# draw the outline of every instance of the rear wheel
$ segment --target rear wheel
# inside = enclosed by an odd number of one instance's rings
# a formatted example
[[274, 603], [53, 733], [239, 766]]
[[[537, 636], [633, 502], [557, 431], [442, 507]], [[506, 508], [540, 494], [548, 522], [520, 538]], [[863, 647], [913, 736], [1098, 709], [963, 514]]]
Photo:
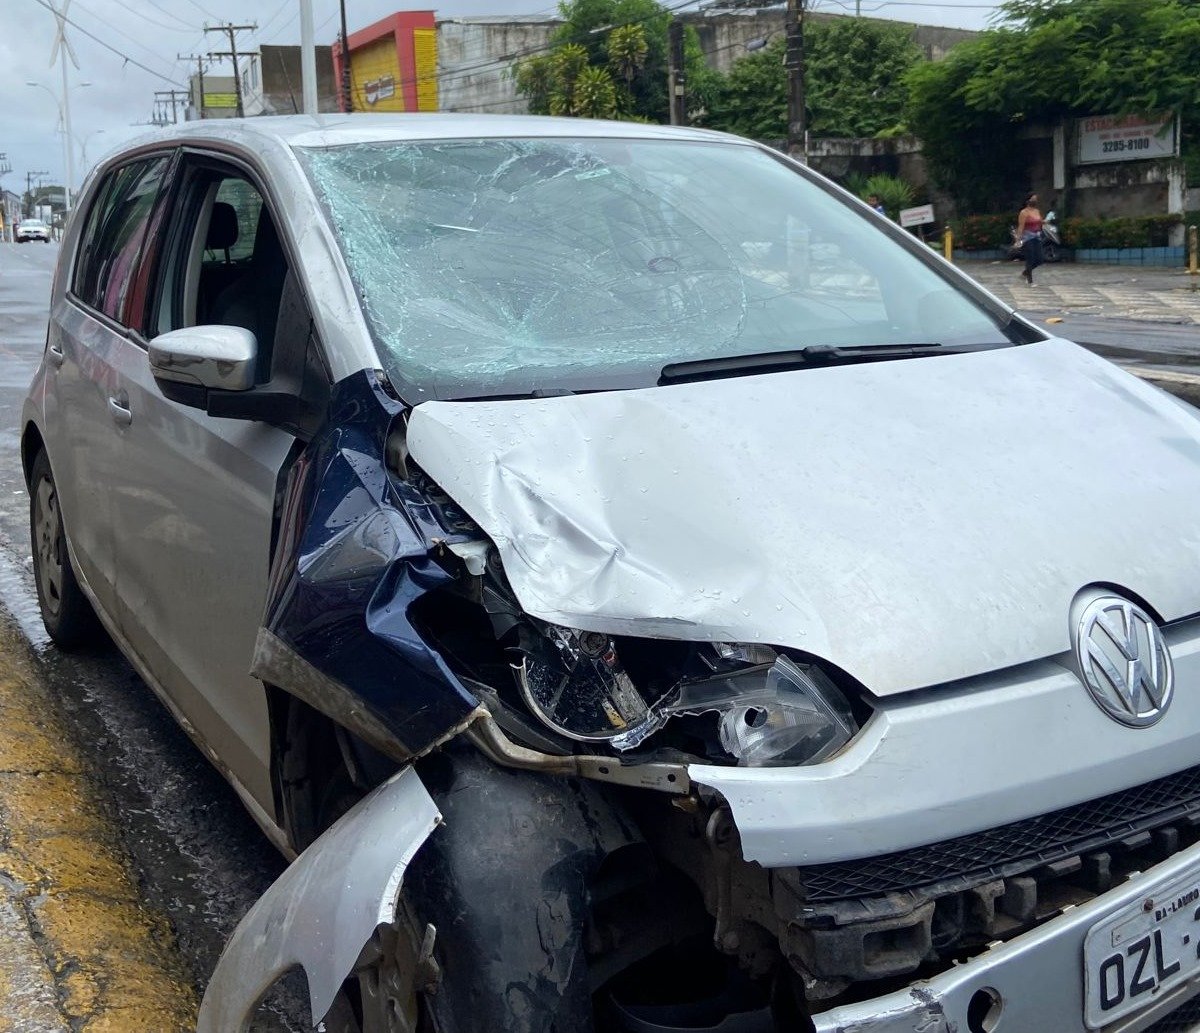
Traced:
[[57, 491], [45, 450], [37, 454], [32, 467], [30, 482], [30, 523], [34, 573], [40, 611], [46, 630], [57, 645], [66, 650], [74, 650], [95, 644], [103, 639], [103, 632], [91, 604], [81, 590], [71, 564]]

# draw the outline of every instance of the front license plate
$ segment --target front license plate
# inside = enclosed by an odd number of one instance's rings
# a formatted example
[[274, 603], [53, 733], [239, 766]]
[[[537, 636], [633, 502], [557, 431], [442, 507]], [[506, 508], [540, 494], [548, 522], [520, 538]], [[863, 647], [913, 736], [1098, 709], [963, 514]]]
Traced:
[[1084, 943], [1085, 1023], [1089, 1029], [1099, 1029], [1150, 1004], [1172, 988], [1200, 972], [1200, 873], [1192, 873], [1160, 887], [1149, 887], [1146, 896], [1090, 928]]

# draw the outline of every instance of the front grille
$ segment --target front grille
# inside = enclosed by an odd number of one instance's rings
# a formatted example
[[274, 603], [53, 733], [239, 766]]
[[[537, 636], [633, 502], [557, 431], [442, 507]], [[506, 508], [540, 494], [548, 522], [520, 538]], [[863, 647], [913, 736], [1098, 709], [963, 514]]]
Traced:
[[795, 877], [810, 903], [869, 897], [942, 885], [949, 889], [1016, 875], [1040, 866], [1116, 844], [1129, 843], [1164, 824], [1200, 824], [1200, 766], [1069, 808], [958, 838], [874, 858], [796, 868]]

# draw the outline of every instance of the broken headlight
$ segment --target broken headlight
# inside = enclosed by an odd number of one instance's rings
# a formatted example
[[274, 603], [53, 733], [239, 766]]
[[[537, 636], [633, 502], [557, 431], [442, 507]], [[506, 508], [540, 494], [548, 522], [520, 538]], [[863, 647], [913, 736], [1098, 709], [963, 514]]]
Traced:
[[763, 645], [718, 643], [702, 646], [711, 677], [684, 678], [646, 693], [623, 667], [616, 642], [611, 636], [548, 625], [531, 641], [527, 640], [513, 669], [520, 691], [531, 712], [547, 726], [575, 741], [604, 741], [621, 751], [640, 746], [673, 717], [716, 713], [721, 748], [744, 766], [800, 765], [821, 762], [842, 747], [859, 730], [845, 697], [819, 668], [796, 662]]
[[621, 664], [615, 642], [607, 635], [548, 625], [543, 633], [522, 649], [520, 661], [512, 665], [524, 702], [538, 719], [561, 734], [578, 741], [608, 741], [644, 724], [651, 718], [651, 708]]

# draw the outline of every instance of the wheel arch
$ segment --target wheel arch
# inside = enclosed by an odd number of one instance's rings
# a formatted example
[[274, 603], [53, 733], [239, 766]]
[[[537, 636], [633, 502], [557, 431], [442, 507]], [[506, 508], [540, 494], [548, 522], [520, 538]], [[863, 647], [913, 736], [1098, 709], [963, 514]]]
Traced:
[[20, 442], [20, 454], [23, 476], [26, 486], [29, 486], [33, 463], [38, 453], [45, 450], [44, 440], [41, 431], [33, 420], [28, 420], [23, 430]]

